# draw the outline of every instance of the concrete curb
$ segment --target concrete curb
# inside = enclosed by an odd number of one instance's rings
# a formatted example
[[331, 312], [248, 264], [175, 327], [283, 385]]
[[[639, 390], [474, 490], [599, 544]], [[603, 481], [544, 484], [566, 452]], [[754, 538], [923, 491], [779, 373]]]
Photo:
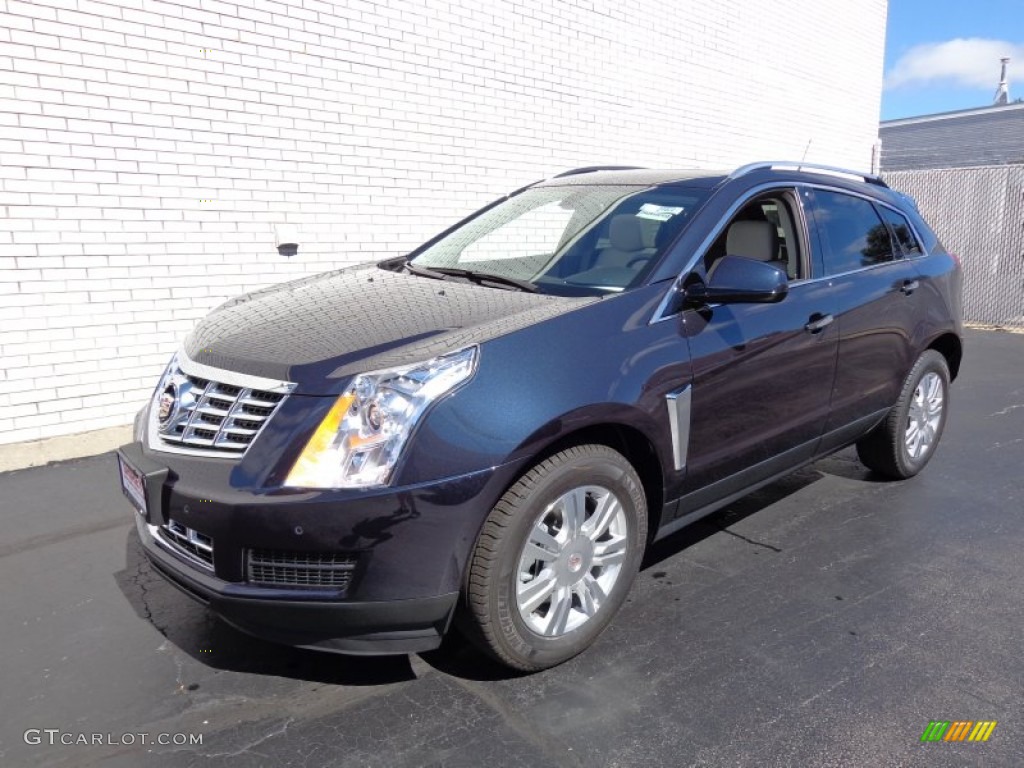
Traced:
[[132, 425], [121, 426], [28, 442], [0, 445], [0, 472], [45, 465], [51, 462], [96, 455], [110, 451], [120, 445], [132, 441]]

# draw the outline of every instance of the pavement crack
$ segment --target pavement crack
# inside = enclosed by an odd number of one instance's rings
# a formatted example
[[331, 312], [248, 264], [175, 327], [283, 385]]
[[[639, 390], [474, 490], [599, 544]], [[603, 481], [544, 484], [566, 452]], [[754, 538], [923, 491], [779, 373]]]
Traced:
[[993, 417], [1006, 415], [1012, 411], [1019, 408], [1024, 408], [1024, 404], [1014, 404], [1002, 409], [1002, 410], [989, 414], [989, 418]]
[[264, 757], [267, 756], [251, 751], [256, 747], [274, 737], [284, 735], [291, 724], [296, 721], [294, 717], [289, 717], [275, 729], [244, 745], [238, 749], [230, 752], [202, 753], [196, 753], [206, 758], [227, 757], [236, 757], [245, 754], [255, 754]]
[[720, 531], [733, 536], [752, 545], [764, 548], [777, 553], [781, 553], [783, 550], [772, 545], [755, 540], [738, 533], [727, 528], [719, 528]]
[[986, 449], [986, 451], [991, 451], [999, 449], [1007, 446], [1012, 445], [1019, 443], [1024, 442], [1024, 438], [1019, 438], [1004, 442], [998, 442]]
[[132, 583], [139, 591], [139, 600], [143, 613], [143, 618], [151, 624], [166, 640], [167, 638], [167, 628], [162, 626], [155, 620], [151, 606], [149, 604], [149, 589], [146, 582], [151, 574], [144, 560], [138, 564], [133, 576], [131, 577]]
[[703, 563], [685, 557], [681, 557], [680, 560], [685, 563], [697, 568], [707, 570], [720, 575], [724, 575], [724, 572], [718, 569]]

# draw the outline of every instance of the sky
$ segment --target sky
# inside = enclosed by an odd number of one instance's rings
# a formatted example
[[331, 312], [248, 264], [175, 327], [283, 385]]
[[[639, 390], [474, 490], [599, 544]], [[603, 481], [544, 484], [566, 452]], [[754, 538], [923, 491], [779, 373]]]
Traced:
[[1010, 101], [1024, 96], [1024, 0], [889, 0], [882, 115], [883, 120], [991, 105], [999, 80], [1001, 56], [1011, 56], [1008, 75]]

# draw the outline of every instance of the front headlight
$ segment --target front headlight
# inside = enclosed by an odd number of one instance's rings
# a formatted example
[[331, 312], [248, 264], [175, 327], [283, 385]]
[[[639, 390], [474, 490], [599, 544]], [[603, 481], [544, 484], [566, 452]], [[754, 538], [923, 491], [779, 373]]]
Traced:
[[374, 486], [386, 484], [411, 433], [427, 408], [434, 402], [471, 377], [475, 369], [478, 353], [475, 346], [456, 353], [441, 356], [422, 364], [357, 376], [346, 392], [339, 397], [307, 443], [285, 481], [286, 486], [308, 488], [341, 488]]

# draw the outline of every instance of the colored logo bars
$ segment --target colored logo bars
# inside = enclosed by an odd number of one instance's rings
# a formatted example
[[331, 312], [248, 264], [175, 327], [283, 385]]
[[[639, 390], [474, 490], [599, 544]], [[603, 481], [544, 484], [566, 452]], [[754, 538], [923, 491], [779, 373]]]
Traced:
[[920, 738], [922, 742], [949, 741], [971, 741], [982, 742], [988, 740], [997, 724], [997, 721], [930, 721]]

